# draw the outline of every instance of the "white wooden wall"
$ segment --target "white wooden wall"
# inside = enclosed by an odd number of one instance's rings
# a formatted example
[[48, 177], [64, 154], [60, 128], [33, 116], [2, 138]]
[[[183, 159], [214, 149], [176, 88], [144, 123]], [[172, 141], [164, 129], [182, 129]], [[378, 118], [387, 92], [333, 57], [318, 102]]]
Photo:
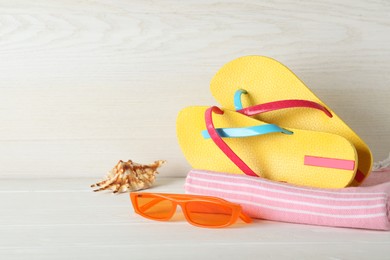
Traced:
[[390, 109], [388, 102], [390, 95], [390, 2], [381, 0], [371, 1], [362, 0], [268, 1], [139, 1], [121, 0], [59, 1], [37, 0], [0, 0], [0, 178], [49, 177], [101, 177], [120, 159], [131, 159], [145, 163], [164, 158], [169, 162], [160, 172], [165, 176], [184, 176], [189, 168], [177, 145], [175, 133], [175, 118], [181, 108], [191, 105], [216, 105], [209, 91], [209, 83], [213, 75], [224, 63], [243, 55], [255, 54], [273, 57], [290, 67], [316, 93], [359, 133], [370, 146], [377, 161], [386, 158], [390, 149]]

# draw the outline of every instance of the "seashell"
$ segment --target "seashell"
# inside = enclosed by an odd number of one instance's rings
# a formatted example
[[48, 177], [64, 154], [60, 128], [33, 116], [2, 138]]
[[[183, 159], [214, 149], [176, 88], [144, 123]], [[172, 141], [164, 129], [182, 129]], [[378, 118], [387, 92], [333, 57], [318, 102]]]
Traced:
[[90, 186], [93, 187], [100, 187], [97, 189], [93, 190], [94, 192], [111, 189], [114, 193], [130, 191], [135, 191], [139, 190], [146, 189], [152, 186], [155, 180], [155, 175], [158, 173], [156, 169], [166, 162], [162, 160], [155, 161], [153, 164], [145, 165], [139, 164], [134, 162], [130, 160], [126, 162], [120, 160], [112, 170], [108, 174], [105, 180], [96, 183]]

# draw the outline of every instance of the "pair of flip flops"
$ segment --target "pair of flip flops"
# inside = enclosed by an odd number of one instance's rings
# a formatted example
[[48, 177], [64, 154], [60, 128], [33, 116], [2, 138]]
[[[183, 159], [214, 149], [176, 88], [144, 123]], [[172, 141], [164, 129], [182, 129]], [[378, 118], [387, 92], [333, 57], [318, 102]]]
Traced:
[[211, 81], [211, 93], [223, 107], [188, 107], [180, 111], [177, 120], [177, 137], [184, 155], [193, 168], [227, 173], [257, 176], [280, 182], [322, 188], [342, 188], [350, 185], [357, 186], [370, 174], [372, 163], [372, 156], [369, 148], [359, 136], [317, 97], [313, 94], [295, 74], [282, 64], [270, 58], [261, 56], [245, 56], [229, 62], [220, 69]]

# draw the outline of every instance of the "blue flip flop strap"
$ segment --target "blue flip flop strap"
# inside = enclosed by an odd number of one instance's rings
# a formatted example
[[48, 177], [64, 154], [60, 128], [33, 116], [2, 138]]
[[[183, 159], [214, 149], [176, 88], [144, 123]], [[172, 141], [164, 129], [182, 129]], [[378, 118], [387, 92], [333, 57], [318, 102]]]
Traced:
[[[261, 125], [239, 128], [216, 128], [217, 132], [220, 137], [227, 138], [237, 138], [246, 137], [257, 136], [272, 133], [282, 133], [290, 135], [294, 133], [290, 131], [273, 124], [264, 124], [266, 125]], [[210, 136], [207, 130], [203, 130], [202, 132], [202, 136], [206, 139], [210, 138]]]
[[240, 110], [243, 109], [241, 98], [242, 93], [243, 94], [247, 94], [247, 91], [243, 89], [239, 89], [235, 92], [234, 97], [234, 105], [236, 110]]

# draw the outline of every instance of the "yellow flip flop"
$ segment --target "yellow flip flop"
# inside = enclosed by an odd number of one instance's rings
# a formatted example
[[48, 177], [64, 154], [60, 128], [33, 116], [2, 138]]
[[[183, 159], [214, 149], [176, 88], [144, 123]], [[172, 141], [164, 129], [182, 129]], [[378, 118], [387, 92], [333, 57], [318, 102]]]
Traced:
[[349, 141], [338, 135], [323, 132], [293, 129], [285, 129], [273, 124], [268, 124], [233, 111], [225, 110], [223, 111], [216, 107], [189, 107], [180, 111], [176, 121], [178, 142], [187, 160], [193, 168], [213, 171], [264, 177], [271, 180], [321, 188], [343, 188], [350, 184], [354, 179], [357, 167], [357, 156], [355, 148]]
[[[272, 123], [284, 127], [291, 127], [299, 129], [311, 130], [331, 133], [343, 136], [353, 144], [357, 151], [359, 163], [355, 178], [351, 185], [359, 185], [370, 173], [373, 161], [370, 149], [360, 137], [328, 107], [291, 71], [287, 67], [275, 60], [267, 57], [259, 56], [247, 56], [239, 58], [228, 63], [221, 68], [212, 79], [210, 87], [212, 94], [221, 105], [225, 108], [233, 110], [237, 110], [241, 113], [252, 116], [257, 119], [268, 123]], [[281, 109], [294, 107], [294, 109]]]

